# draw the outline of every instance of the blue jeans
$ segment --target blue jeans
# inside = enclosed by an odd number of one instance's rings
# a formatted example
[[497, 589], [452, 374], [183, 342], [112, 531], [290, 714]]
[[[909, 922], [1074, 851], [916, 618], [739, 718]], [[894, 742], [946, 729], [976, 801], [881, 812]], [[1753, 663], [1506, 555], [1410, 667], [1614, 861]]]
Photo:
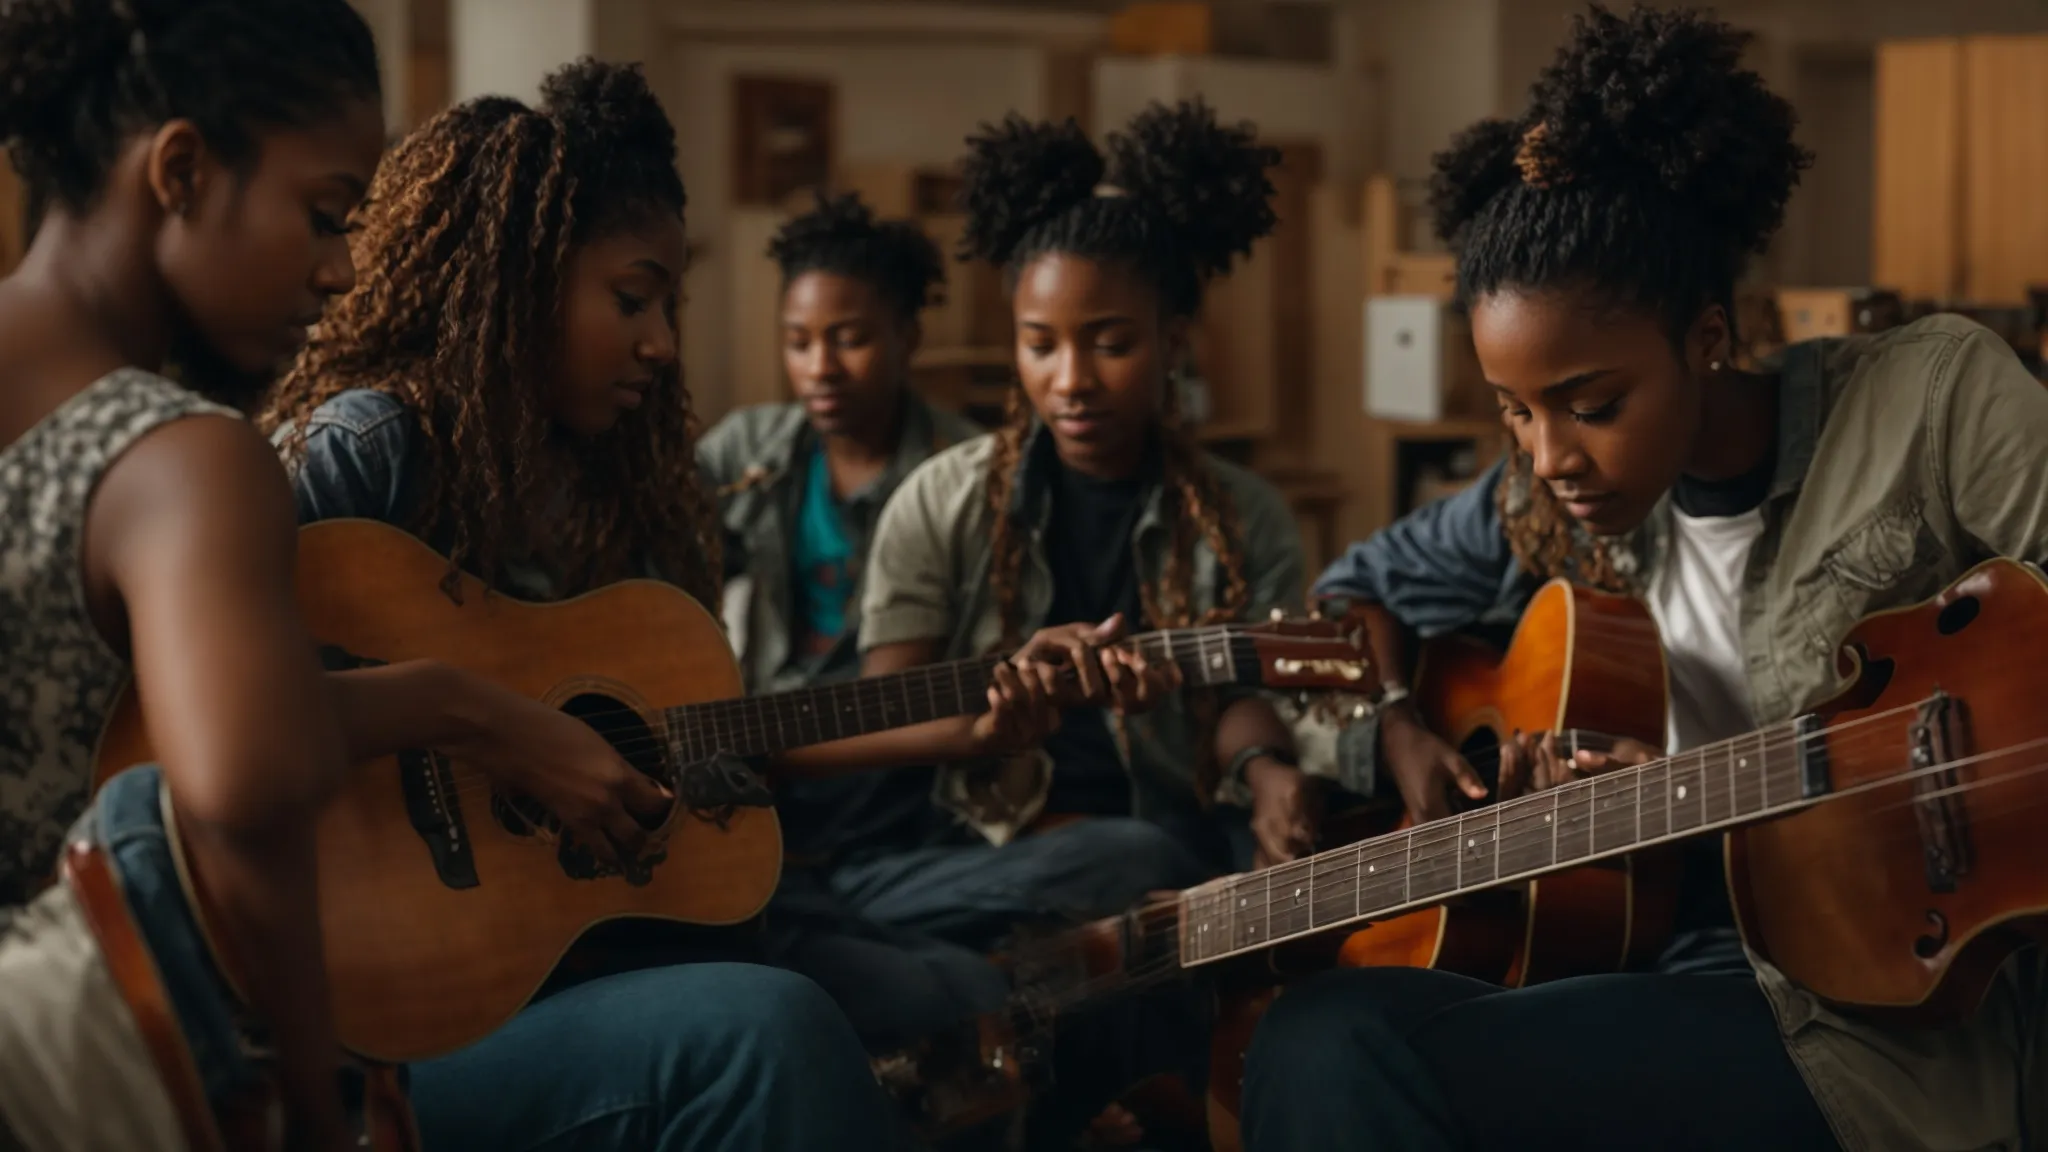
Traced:
[[831, 888], [825, 876], [815, 870], [787, 870], [766, 915], [765, 944], [769, 961], [814, 979], [841, 1006], [870, 1052], [891, 1052], [1004, 1007], [1010, 991], [1009, 978], [984, 955], [956, 944], [868, 919]]
[[[459, 1052], [410, 1067], [410, 1092], [427, 1152], [607, 1149], [682, 1152], [891, 1148], [900, 1144], [899, 1122], [876, 1084], [852, 1027], [820, 988], [794, 973], [752, 965], [708, 964], [652, 969], [590, 981], [531, 1006], [491, 1036]], [[149, 943], [208, 1090], [217, 1097], [253, 1072], [240, 1053], [229, 1000], [182, 896], [161, 817], [158, 769], [142, 766], [108, 781], [80, 826], [109, 847], [138, 926]]]
[[829, 877], [830, 886], [860, 913], [877, 922], [928, 934], [977, 951], [988, 951], [1020, 924], [1038, 922], [1075, 923], [1119, 913], [1138, 903], [1152, 890], [1188, 888], [1207, 879], [1207, 870], [1180, 840], [1155, 824], [1132, 818], [1089, 818], [995, 847], [984, 843], [924, 848], [836, 868]]
[[1813, 1152], [1837, 1147], [1832, 1132], [1783, 1046], [1775, 1019], [1752, 975], [1626, 974], [1584, 977], [1510, 991], [1443, 971], [1370, 967], [1326, 972], [1293, 985], [1275, 1000], [1249, 1048], [1241, 1131], [1247, 1152], [1426, 1152], [1563, 1149], [1599, 1152], [1657, 1148], [1725, 1152]]

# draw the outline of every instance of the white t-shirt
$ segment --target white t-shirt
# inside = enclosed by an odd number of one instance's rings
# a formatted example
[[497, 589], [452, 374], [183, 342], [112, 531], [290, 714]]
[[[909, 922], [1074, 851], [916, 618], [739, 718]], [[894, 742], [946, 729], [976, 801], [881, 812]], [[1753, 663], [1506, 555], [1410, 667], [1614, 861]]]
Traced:
[[1669, 675], [1670, 702], [1666, 752], [1674, 753], [1748, 732], [1755, 727], [1740, 634], [1741, 584], [1751, 550], [1764, 525], [1760, 508], [1733, 515], [1694, 517], [1674, 509], [1669, 551], [1646, 601], [1662, 633]]

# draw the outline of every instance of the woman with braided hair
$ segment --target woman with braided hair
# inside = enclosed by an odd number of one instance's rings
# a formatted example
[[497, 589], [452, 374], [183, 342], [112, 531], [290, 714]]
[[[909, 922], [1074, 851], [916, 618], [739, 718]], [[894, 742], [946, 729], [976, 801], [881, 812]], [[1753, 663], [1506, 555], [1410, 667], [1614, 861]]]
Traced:
[[[403, 140], [386, 159], [357, 217], [362, 278], [330, 311], [262, 414], [293, 473], [301, 521], [358, 516], [402, 526], [446, 552], [452, 563], [523, 599], [553, 600], [630, 576], [655, 575], [715, 604], [716, 542], [692, 457], [690, 403], [678, 372], [675, 312], [685, 254], [672, 128], [637, 69], [582, 61], [547, 78], [541, 109], [493, 97], [453, 107]], [[649, 968], [582, 981], [543, 997], [483, 1042], [411, 1068], [412, 1097], [428, 1147], [883, 1147], [893, 1123], [847, 1020], [811, 981], [762, 965], [698, 964]], [[496, 770], [557, 814], [570, 834], [610, 861], [640, 855], [672, 798], [581, 725], [567, 720], [562, 731], [526, 728], [518, 748], [497, 753]]]
[[[1935, 316], [1881, 335], [1799, 343], [1757, 373], [1734, 366], [1733, 294], [1749, 254], [1764, 250], [1811, 155], [1793, 141], [1794, 111], [1739, 62], [1748, 37], [1699, 12], [1592, 8], [1537, 84], [1521, 118], [1477, 124], [1438, 157], [1433, 199], [1438, 230], [1454, 249], [1477, 352], [1518, 450], [1466, 492], [1418, 511], [1351, 550], [1318, 586], [1376, 606], [1381, 666], [1405, 673], [1403, 636], [1513, 623], [1539, 581], [1557, 577], [1641, 597], [1663, 634], [1671, 697], [1666, 752], [1736, 736], [1814, 708], [1842, 688], [1835, 647], [1863, 616], [1920, 601], [1989, 556], [2048, 561], [2048, 395], [1992, 333], [1954, 316]], [[1830, 1008], [1742, 947], [1729, 907], [1717, 840], [1692, 841], [1673, 943], [1650, 971], [1581, 978], [1510, 991], [1442, 972], [1396, 969], [1335, 971], [1292, 986], [1265, 1019], [1250, 1051], [1242, 1131], [1253, 1152], [1344, 1149], [1969, 1149], [2029, 1147], [2048, 1131], [2048, 966], [2037, 952], [2015, 957], [1969, 1023], [1911, 1032]], [[1418, 820], [1446, 815], [1451, 792], [1486, 799], [1485, 783], [1401, 701], [1383, 709], [1356, 790], [1398, 792]], [[1521, 736], [1504, 745], [1496, 799], [1651, 757], [1642, 745], [1564, 758], [1545, 737]]]
[[[968, 252], [1003, 269], [1011, 288], [1020, 382], [1004, 429], [947, 450], [908, 479], [884, 511], [872, 549], [861, 620], [866, 669], [874, 673], [997, 649], [1035, 626], [1113, 618], [1135, 630], [1249, 619], [1299, 602], [1303, 566], [1293, 518], [1270, 485], [1201, 451], [1175, 416], [1174, 385], [1204, 285], [1274, 226], [1265, 171], [1278, 159], [1245, 128], [1222, 128], [1204, 105], [1148, 109], [1100, 153], [1075, 124], [1033, 124], [1014, 117], [972, 139], [965, 167]], [[1218, 869], [1249, 864], [1250, 845], [1227, 845], [1214, 801], [1252, 798], [1258, 855], [1287, 860], [1314, 841], [1308, 789], [1292, 761], [1289, 733], [1259, 695], [1182, 699], [1170, 667], [1138, 708], [1071, 711], [1039, 754], [984, 769], [942, 770], [939, 797], [971, 831], [951, 843], [878, 861], [860, 878], [840, 874], [869, 915], [980, 947], [1021, 918], [1115, 913], [1155, 889], [1186, 887]]]

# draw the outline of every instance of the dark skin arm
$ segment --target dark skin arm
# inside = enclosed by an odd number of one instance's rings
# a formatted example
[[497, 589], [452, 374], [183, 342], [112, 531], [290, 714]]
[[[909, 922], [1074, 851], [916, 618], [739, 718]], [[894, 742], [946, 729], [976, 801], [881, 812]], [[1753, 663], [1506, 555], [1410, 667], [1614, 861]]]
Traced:
[[640, 859], [672, 806], [670, 792], [629, 765], [596, 731], [565, 713], [519, 695], [474, 674], [436, 661], [417, 661], [334, 674], [327, 681], [345, 734], [350, 760], [361, 761], [412, 748], [431, 748], [478, 768], [498, 786], [533, 797], [560, 819], [567, 834], [608, 863]]
[[[1008, 667], [998, 666], [996, 676], [1004, 701], [991, 689], [991, 711], [975, 717], [958, 717], [790, 751], [773, 762], [772, 769], [797, 776], [816, 777], [905, 764], [938, 763], [1013, 753], [1033, 747], [1057, 727], [1059, 708], [1095, 705], [1142, 710], [1177, 683], [1176, 668], [1148, 664], [1139, 654], [1110, 646], [1124, 634], [1120, 616], [1098, 625], [1065, 625], [1041, 630], [1014, 654]], [[930, 640], [878, 646], [863, 656], [862, 676], [886, 675], [938, 662], [944, 653], [940, 641]], [[1065, 668], [1074, 668], [1075, 676], [1060, 675]]]
[[[1244, 766], [1244, 778], [1253, 795], [1252, 830], [1259, 844], [1254, 864], [1262, 868], [1296, 859], [1314, 849], [1320, 823], [1320, 791], [1317, 784], [1297, 767], [1269, 756], [1256, 757]], [[1292, 734], [1267, 700], [1253, 696], [1236, 700], [1219, 715], [1213, 746], [1218, 763], [1228, 767], [1243, 749], [1260, 746], [1291, 752], [1293, 748]]]
[[[1410, 702], [1403, 700], [1381, 709], [1379, 760], [1398, 788], [1412, 818], [1419, 823], [1452, 815], [1449, 794], [1455, 789], [1474, 801], [1486, 798], [1487, 787], [1464, 759], [1443, 738], [1427, 728]], [[1373, 656], [1383, 680], [1412, 684], [1413, 664], [1408, 631], [1394, 615], [1378, 604], [1365, 604], [1354, 609], [1366, 624]]]
[[87, 513], [84, 575], [92, 612], [104, 635], [130, 649], [137, 690], [148, 703], [151, 737], [167, 780], [193, 873], [221, 922], [214, 926], [231, 948], [249, 1004], [272, 1029], [292, 1147], [336, 1147], [343, 1127], [335, 1078], [339, 1055], [326, 989], [312, 836], [315, 811], [345, 770], [342, 733], [294, 598], [296, 511], [283, 471], [268, 443], [240, 421], [209, 417], [179, 420], [142, 438], [106, 474]]

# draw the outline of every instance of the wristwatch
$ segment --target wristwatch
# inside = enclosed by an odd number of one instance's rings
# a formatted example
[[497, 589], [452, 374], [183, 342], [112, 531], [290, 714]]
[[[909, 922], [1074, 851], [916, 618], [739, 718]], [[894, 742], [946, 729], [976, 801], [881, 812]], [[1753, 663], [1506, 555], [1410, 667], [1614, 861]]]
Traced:
[[1290, 767], [1299, 767], [1298, 757], [1292, 751], [1261, 745], [1252, 745], [1241, 750], [1233, 757], [1228, 767], [1226, 778], [1241, 784], [1246, 784], [1244, 773], [1250, 762], [1263, 757], [1270, 758]]

